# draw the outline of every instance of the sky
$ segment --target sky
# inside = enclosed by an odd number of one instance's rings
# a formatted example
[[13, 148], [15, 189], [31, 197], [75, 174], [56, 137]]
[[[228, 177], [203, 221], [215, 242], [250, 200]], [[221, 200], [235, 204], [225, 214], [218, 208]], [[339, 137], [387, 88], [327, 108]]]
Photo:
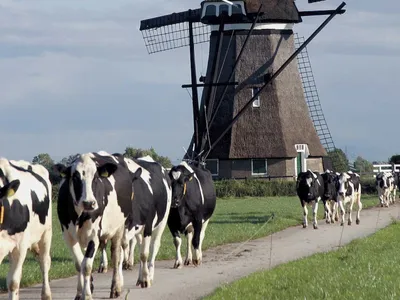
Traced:
[[[123, 152], [127, 146], [142, 148], [154, 147], [157, 152], [176, 161], [182, 157], [192, 135], [192, 111], [190, 94], [180, 86], [190, 81], [189, 52], [188, 47], [149, 55], [139, 30], [140, 20], [197, 7], [201, 1], [185, 0], [112, 0], [0, 0], [0, 113], [0, 135], [2, 139], [0, 155], [12, 159], [30, 160], [39, 153], [48, 153], [57, 161], [70, 154], [94, 151]], [[360, 155], [369, 160], [381, 161], [400, 151], [400, 141], [397, 137], [397, 113], [400, 107], [396, 90], [399, 83], [400, 55], [400, 0], [375, 1], [369, 0], [348, 0], [345, 14], [334, 18], [308, 46], [308, 50], [323, 110], [336, 146], [346, 150], [350, 159]], [[304, 22], [295, 26], [295, 31], [307, 38], [327, 17], [306, 17]], [[342, 1], [331, 0], [309, 5], [306, 0], [296, 0], [299, 10], [335, 9]], [[198, 77], [205, 74], [208, 48], [208, 44], [196, 45]]]

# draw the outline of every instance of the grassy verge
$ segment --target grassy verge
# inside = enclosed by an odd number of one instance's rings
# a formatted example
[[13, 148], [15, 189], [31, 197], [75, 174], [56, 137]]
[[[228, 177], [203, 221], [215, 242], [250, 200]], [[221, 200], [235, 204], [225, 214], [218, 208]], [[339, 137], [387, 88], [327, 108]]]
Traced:
[[271, 270], [255, 273], [232, 284], [218, 288], [214, 294], [203, 299], [211, 300], [230, 299], [247, 299], [251, 294], [251, 299], [290, 299], [294, 300], [313, 299], [350, 299], [354, 300], [373, 299], [399, 299], [400, 289], [398, 275], [400, 271], [400, 258], [398, 254], [400, 243], [398, 236], [400, 229], [400, 223], [395, 223], [366, 238], [355, 240], [339, 250], [318, 254], [279, 266]]
[[[298, 197], [268, 197], [261, 198], [218, 199], [216, 211], [208, 227], [204, 243], [204, 249], [228, 243], [245, 241], [252, 236], [253, 239], [265, 236], [284, 229], [288, 227], [300, 224], [302, 221], [302, 211]], [[75, 270], [71, 256], [62, 238], [61, 231], [56, 212], [56, 205], [53, 205], [53, 223], [52, 258], [52, 266], [50, 272], [50, 279], [62, 278], [75, 275]], [[41, 282], [40, 268], [38, 264], [31, 254], [28, 255], [23, 268], [23, 274], [21, 286], [26, 286]], [[170, 232], [167, 227], [163, 235], [160, 250], [157, 259], [169, 259], [174, 258], [175, 253]], [[6, 278], [9, 267], [6, 259], [0, 270], [0, 289], [6, 289]], [[375, 206], [378, 200], [376, 196], [366, 196], [363, 197], [364, 208]], [[275, 214], [275, 218], [271, 220], [268, 225], [259, 230], [266, 221], [270, 218], [272, 214]], [[319, 219], [323, 218], [323, 210], [320, 205], [319, 214]], [[98, 256], [95, 262], [95, 270], [99, 266], [99, 261]], [[186, 253], [185, 246], [182, 247], [182, 254]], [[137, 249], [136, 251], [136, 262], [137, 260]]]

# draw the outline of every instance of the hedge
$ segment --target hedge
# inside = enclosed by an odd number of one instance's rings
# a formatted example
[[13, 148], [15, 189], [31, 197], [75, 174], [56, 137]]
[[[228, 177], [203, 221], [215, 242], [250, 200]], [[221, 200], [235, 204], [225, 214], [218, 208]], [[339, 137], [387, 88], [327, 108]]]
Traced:
[[[296, 196], [296, 182], [292, 181], [282, 180], [268, 181], [261, 179], [251, 179], [239, 180], [232, 179], [228, 180], [223, 180], [215, 181], [216, 194], [218, 198], [223, 198], [232, 197], [236, 198], [241, 197], [253, 197]], [[362, 190], [362, 194], [377, 194], [377, 192], [374, 179], [369, 178], [361, 180]]]

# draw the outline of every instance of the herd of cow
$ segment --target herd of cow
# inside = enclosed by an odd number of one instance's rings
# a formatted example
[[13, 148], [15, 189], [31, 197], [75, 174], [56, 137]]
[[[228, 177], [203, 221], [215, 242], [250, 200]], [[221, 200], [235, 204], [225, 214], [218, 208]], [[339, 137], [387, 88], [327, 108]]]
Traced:
[[[161, 237], [167, 225], [171, 233], [176, 251], [175, 269], [189, 264], [200, 265], [202, 260], [202, 244], [207, 226], [216, 206], [216, 193], [211, 173], [200, 164], [183, 162], [168, 171], [149, 156], [136, 159], [129, 159], [120, 154], [111, 154], [102, 151], [81, 154], [69, 165], [56, 164], [54, 168], [62, 178], [58, 189], [57, 212], [64, 240], [73, 258], [78, 275], [77, 292], [75, 299], [92, 299], [94, 286], [92, 274], [94, 257], [100, 250], [101, 260], [98, 272], [107, 272], [108, 262], [106, 247], [110, 240], [113, 269], [110, 298], [120, 297], [123, 286], [123, 269], [132, 269], [136, 243], [140, 248], [139, 273], [136, 285], [145, 288], [153, 284], [155, 269], [155, 260], [159, 250]], [[7, 284], [10, 299], [19, 299], [19, 288], [23, 265], [28, 249], [38, 257], [43, 278], [42, 299], [52, 299], [48, 276], [51, 265], [50, 251], [52, 236], [52, 186], [47, 169], [38, 164], [0, 158], [0, 265], [7, 254], [10, 262]], [[324, 204], [326, 223], [332, 223], [339, 220], [344, 225], [346, 204], [349, 204], [347, 224], [351, 225], [353, 204], [358, 203], [356, 223], [360, 224], [360, 213], [362, 209], [360, 176], [352, 172], [335, 173], [328, 170], [322, 174], [309, 170], [298, 174], [296, 188], [304, 213], [303, 227], [307, 228], [307, 203], [313, 206], [313, 228], [318, 229], [317, 216], [319, 200]], [[398, 173], [386, 172], [375, 176], [381, 206], [387, 206], [394, 201], [399, 181]], [[181, 234], [186, 234], [188, 247], [185, 262], [181, 256]]]
[[[360, 224], [360, 213], [362, 209], [360, 175], [351, 171], [339, 173], [327, 170], [323, 173], [314, 172], [310, 170], [298, 174], [296, 186], [296, 190], [303, 209], [303, 226], [305, 229], [308, 225], [308, 213], [307, 204], [312, 204], [313, 216], [313, 228], [318, 229], [317, 215], [319, 202], [322, 201], [325, 209], [324, 217], [327, 223], [333, 223], [339, 220], [339, 209], [340, 211], [340, 225], [344, 226], [345, 216], [348, 213], [348, 225], [352, 225], [352, 216], [353, 206], [356, 202], [358, 207], [356, 220], [356, 224]], [[389, 204], [394, 203], [396, 198], [396, 191], [400, 186], [399, 173], [393, 172], [381, 172], [376, 175], [376, 186], [381, 206], [389, 207]], [[344, 208], [348, 205], [348, 209]]]
[[[78, 275], [76, 299], [92, 299], [93, 289], [93, 263], [97, 250], [101, 251], [101, 262], [98, 272], [107, 272], [108, 262], [106, 249], [107, 243], [111, 241], [111, 256], [113, 269], [110, 298], [120, 297], [123, 286], [123, 269], [132, 269], [134, 249], [137, 243], [140, 250], [139, 272], [137, 286], [150, 287], [154, 279], [155, 262], [164, 228], [168, 226], [173, 237], [176, 253], [175, 269], [189, 264], [200, 265], [202, 260], [202, 244], [207, 226], [216, 206], [216, 195], [211, 173], [201, 165], [183, 162], [168, 171], [148, 156], [136, 159], [129, 159], [120, 154], [111, 154], [101, 151], [81, 154], [69, 165], [56, 164], [54, 168], [62, 177], [58, 193], [57, 212], [64, 240], [73, 258]], [[38, 257], [43, 279], [41, 299], [52, 299], [48, 276], [51, 265], [50, 253], [52, 234], [52, 186], [47, 169], [38, 164], [0, 158], [0, 265], [7, 254], [11, 263], [7, 279], [9, 299], [19, 299], [19, 288], [23, 265], [28, 249]], [[188, 249], [185, 262], [181, 259], [181, 233], [187, 236]]]

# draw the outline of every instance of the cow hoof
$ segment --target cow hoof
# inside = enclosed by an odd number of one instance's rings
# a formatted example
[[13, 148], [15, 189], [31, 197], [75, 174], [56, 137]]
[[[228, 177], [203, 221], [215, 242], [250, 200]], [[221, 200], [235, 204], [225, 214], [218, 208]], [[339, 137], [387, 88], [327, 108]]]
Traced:
[[147, 288], [151, 287], [151, 285], [152, 281], [150, 280], [142, 280], [144, 281], [138, 280], [136, 286], [140, 286], [142, 288]]
[[122, 265], [123, 269], [124, 270], [133, 270], [133, 265], [128, 262], [123, 262], [123, 267]]
[[340, 226], [344, 226], [344, 222], [341, 222]]
[[333, 224], [336, 222], [332, 219], [330, 223]]
[[185, 266], [188, 266], [192, 264], [192, 259], [186, 259], [184, 263]]
[[80, 295], [75, 295], [77, 296], [73, 299], [76, 300], [81, 300], [82, 298], [82, 296]]
[[100, 266], [98, 270], [98, 273], [107, 273], [108, 272], [108, 268], [106, 267]]
[[329, 224], [332, 222], [330, 220], [326, 220], [326, 223]]
[[181, 269], [182, 267], [182, 262], [180, 261], [176, 261], [173, 267], [175, 269]]
[[41, 300], [52, 300], [52, 298], [50, 294], [42, 294], [41, 296]]
[[348, 225], [351, 226], [352, 225], [352, 221], [348, 221]]
[[307, 228], [307, 225], [305, 224], [303, 224], [303, 228]]
[[91, 274], [90, 285], [90, 289], [92, 294], [93, 294], [94, 288], [93, 280], [93, 276]]
[[335, 217], [334, 220], [337, 221], [339, 220], [338, 217]]
[[194, 259], [193, 261], [193, 265], [196, 266], [200, 266], [201, 264], [201, 260], [198, 260]]
[[358, 225], [360, 224], [360, 220], [358, 218], [356, 221], [357, 226]]
[[111, 290], [110, 295], [110, 299], [117, 298], [121, 295], [121, 291], [119, 291], [115, 289], [113, 290]]
[[318, 229], [318, 227], [315, 223], [313, 226], [314, 229]]

